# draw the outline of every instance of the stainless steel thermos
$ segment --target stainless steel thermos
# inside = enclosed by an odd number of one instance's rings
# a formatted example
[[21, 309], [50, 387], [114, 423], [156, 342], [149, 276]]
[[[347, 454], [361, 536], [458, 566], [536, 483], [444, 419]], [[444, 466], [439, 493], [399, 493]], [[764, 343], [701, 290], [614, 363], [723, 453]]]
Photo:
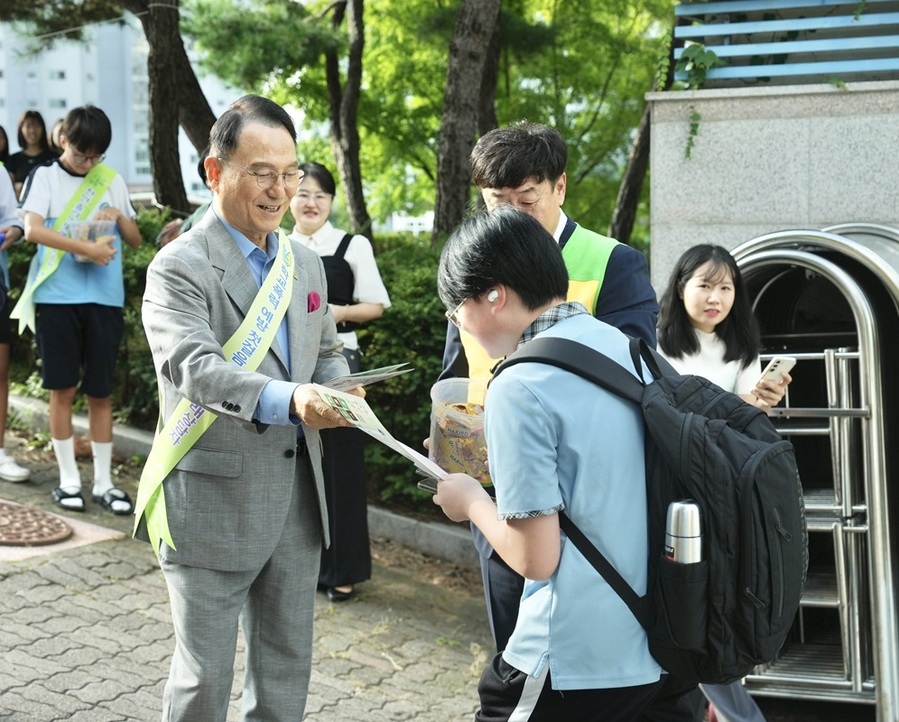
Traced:
[[699, 507], [690, 499], [670, 502], [667, 512], [665, 547], [665, 556], [671, 560], [680, 563], [695, 563], [701, 561], [702, 555], [701, 547], [702, 543], [701, 526]]

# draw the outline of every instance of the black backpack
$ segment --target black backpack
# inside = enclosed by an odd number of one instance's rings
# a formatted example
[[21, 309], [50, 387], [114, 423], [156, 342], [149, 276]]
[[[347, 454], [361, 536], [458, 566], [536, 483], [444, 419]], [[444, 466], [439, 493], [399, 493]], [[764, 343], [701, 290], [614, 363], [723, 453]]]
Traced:
[[[800, 602], [808, 565], [808, 545], [802, 490], [792, 445], [780, 437], [764, 412], [701, 377], [676, 374], [668, 363], [637, 338], [630, 341], [631, 356], [639, 379], [616, 362], [588, 347], [568, 339], [537, 337], [497, 366], [494, 377], [513, 364], [527, 361], [551, 364], [581, 376], [617, 395], [640, 404], [644, 418], [650, 559], [647, 594], [640, 598], [566, 514], [560, 514], [561, 528], [628, 606], [647, 632], [651, 654], [668, 672], [686, 681], [721, 684], [743, 678], [755, 665], [772, 662], [787, 636]], [[691, 499], [699, 506], [702, 529], [702, 561], [690, 564], [674, 562], [664, 555], [666, 514], [670, 501]], [[641, 357], [654, 378], [645, 383]]]

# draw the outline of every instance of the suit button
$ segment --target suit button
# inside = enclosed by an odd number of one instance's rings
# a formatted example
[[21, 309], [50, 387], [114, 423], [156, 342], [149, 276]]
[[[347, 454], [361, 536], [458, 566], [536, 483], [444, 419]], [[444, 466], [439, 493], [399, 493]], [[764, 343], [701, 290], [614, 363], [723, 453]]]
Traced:
[[225, 401], [221, 403], [224, 409], [229, 410], [231, 409], [231, 405], [230, 402]]
[[284, 452], [284, 456], [287, 458], [293, 458], [295, 454], [295, 452], [293, 449], [289, 449]]
[[239, 413], [241, 409], [240, 405], [238, 404], [234, 404], [232, 405], [232, 409], [235, 413]]

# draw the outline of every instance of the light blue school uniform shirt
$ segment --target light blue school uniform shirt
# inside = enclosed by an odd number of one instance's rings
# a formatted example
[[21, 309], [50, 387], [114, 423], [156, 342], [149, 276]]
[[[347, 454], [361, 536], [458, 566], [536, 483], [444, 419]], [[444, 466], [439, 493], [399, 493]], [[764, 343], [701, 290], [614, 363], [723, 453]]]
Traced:
[[[639, 595], [645, 593], [647, 581], [647, 526], [642, 415], [638, 407], [571, 373], [545, 364], [527, 363], [512, 366], [492, 382], [485, 403], [485, 428], [500, 519], [550, 514], [563, 509], [604, 554]], [[548, 581], [525, 580], [517, 625], [503, 654], [505, 661], [529, 675], [538, 676], [549, 663], [553, 688], [559, 690], [619, 688], [656, 682], [663, 671], [650, 654], [645, 633], [625, 603], [563, 534], [560, 565]], [[632, 366], [625, 334], [585, 313], [564, 319], [537, 335], [569, 338], [596, 349], [628, 368]]]
[[[57, 270], [35, 290], [34, 299], [35, 304], [96, 304], [120, 308], [124, 306], [124, 287], [122, 261], [122, 242], [116, 226], [114, 245], [117, 252], [109, 264], [100, 266], [90, 262], [78, 262], [72, 253], [64, 253]], [[79, 191], [84, 177], [69, 172], [57, 161], [34, 169], [25, 185], [20, 206], [22, 213], [33, 212], [43, 217], [45, 226], [52, 228], [72, 196]], [[134, 218], [136, 214], [130, 202], [127, 186], [121, 175], [116, 174], [107, 190], [92, 213], [92, 219], [100, 209], [115, 207], [128, 218]], [[30, 268], [29, 277], [35, 275], [45, 256], [55, 250], [38, 243]]]
[[[72, 253], [64, 253], [56, 271], [36, 289], [33, 301], [38, 304], [95, 304], [119, 308], [124, 307], [124, 285], [121, 253], [122, 247], [120, 234], [116, 230], [113, 245], [118, 252], [107, 265], [97, 265], [91, 262], [78, 262]], [[41, 265], [46, 254], [55, 250], [39, 244], [29, 272], [32, 275]], [[44, 220], [47, 227], [52, 227], [57, 219], [52, 218]]]

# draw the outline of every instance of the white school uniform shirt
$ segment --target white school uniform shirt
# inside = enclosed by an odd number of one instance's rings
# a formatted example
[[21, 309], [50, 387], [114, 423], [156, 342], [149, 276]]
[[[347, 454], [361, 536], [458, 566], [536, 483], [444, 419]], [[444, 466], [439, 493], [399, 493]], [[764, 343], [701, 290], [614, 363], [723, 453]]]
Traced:
[[[349, 244], [344, 257], [352, 270], [354, 279], [353, 302], [358, 303], [381, 304], [385, 309], [390, 307], [391, 303], [377, 266], [370, 241], [364, 236], [354, 235]], [[311, 236], [304, 235], [295, 230], [289, 237], [308, 247], [321, 257], [334, 256], [346, 232], [336, 228], [328, 221]], [[345, 347], [354, 350], [358, 349], [358, 340], [355, 332], [337, 333]]]
[[700, 347], [698, 353], [680, 358], [669, 357], [660, 347], [658, 353], [668, 361], [678, 373], [696, 375], [706, 378], [725, 390], [738, 394], [750, 394], [755, 386], [761, 372], [759, 357], [747, 366], [743, 366], [741, 359], [725, 362], [724, 357], [726, 349], [724, 342], [713, 332], [709, 333], [694, 329]]

